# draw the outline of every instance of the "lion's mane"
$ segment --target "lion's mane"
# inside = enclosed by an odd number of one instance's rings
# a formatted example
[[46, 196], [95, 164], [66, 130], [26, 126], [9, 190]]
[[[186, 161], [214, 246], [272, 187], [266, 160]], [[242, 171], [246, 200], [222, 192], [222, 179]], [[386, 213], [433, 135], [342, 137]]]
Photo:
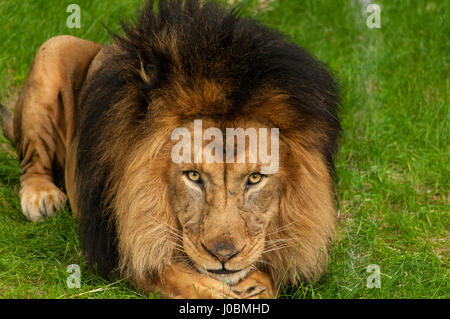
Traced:
[[227, 10], [220, 5], [211, 3], [201, 4], [199, 0], [167, 1], [160, 0], [156, 11], [154, 0], [144, 5], [136, 24], [123, 24], [124, 36], [114, 36], [116, 42], [107, 49], [103, 62], [86, 83], [80, 95], [76, 117], [77, 165], [77, 209], [81, 214], [81, 231], [82, 245], [89, 262], [105, 275], [118, 273], [139, 283], [152, 276], [157, 277], [177, 252], [177, 238], [173, 229], [181, 229], [171, 212], [168, 200], [166, 169], [171, 157], [166, 145], [172, 130], [188, 119], [207, 117], [215, 119], [254, 119], [280, 129], [280, 137], [289, 147], [289, 155], [281, 172], [284, 186], [279, 215], [269, 227], [267, 240], [274, 242], [278, 239], [294, 238], [297, 244], [264, 253], [258, 267], [270, 273], [276, 282], [294, 283], [317, 278], [326, 267], [328, 246], [334, 234], [336, 215], [332, 178], [334, 170], [333, 161], [340, 129], [337, 112], [339, 102], [337, 85], [324, 65], [279, 33], [251, 19], [239, 17], [239, 10]]

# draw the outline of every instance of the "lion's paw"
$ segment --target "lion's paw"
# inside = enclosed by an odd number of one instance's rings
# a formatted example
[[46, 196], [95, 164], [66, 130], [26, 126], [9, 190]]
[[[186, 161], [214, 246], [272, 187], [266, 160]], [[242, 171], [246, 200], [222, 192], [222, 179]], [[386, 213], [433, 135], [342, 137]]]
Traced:
[[44, 180], [42, 183], [34, 183], [30, 185], [25, 184], [20, 190], [19, 194], [21, 201], [21, 207], [23, 212], [27, 219], [33, 222], [38, 222], [55, 215], [57, 211], [58, 211], [64, 207], [66, 202], [66, 195], [52, 183]]
[[260, 284], [255, 284], [249, 287], [246, 287], [243, 289], [239, 287], [234, 287], [233, 286], [232, 291], [240, 297], [238, 298], [247, 299], [251, 299], [268, 298], [267, 294], [266, 293], [267, 288], [264, 286]]
[[256, 271], [251, 274], [232, 287], [232, 291], [240, 297], [238, 298], [247, 299], [258, 299], [262, 298], [265, 299], [274, 298], [273, 288], [269, 276], [259, 271]]

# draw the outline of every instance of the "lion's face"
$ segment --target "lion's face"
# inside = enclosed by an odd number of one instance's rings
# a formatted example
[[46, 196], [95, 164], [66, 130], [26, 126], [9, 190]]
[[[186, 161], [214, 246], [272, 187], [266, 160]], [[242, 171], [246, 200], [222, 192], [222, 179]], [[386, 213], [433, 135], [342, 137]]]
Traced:
[[[265, 246], [266, 229], [271, 219], [279, 213], [280, 189], [280, 180], [276, 174], [261, 174], [261, 163], [203, 163], [193, 164], [174, 164], [170, 170], [169, 185], [169, 201], [182, 229], [182, 244], [184, 252], [198, 270], [222, 281], [235, 282], [244, 277], [262, 254]], [[246, 152], [248, 158], [248, 144]]]
[[[274, 281], [297, 282], [298, 278], [315, 279], [323, 270], [327, 261], [327, 247], [333, 235], [335, 222], [335, 212], [330, 174], [325, 160], [315, 146], [323, 136], [311, 129], [306, 129], [300, 132], [291, 129], [289, 122], [264, 121], [264, 116], [248, 115], [221, 120], [211, 116], [188, 117], [189, 120], [166, 116], [153, 123], [151, 133], [135, 145], [129, 153], [125, 170], [117, 168], [116, 174], [120, 179], [114, 201], [116, 223], [118, 230], [120, 257], [120, 269], [124, 275], [133, 276], [136, 281], [145, 283], [151, 275], [161, 276], [166, 266], [180, 262], [194, 267], [198, 271], [223, 282], [234, 284], [245, 277], [254, 268], [271, 274]], [[237, 159], [237, 138], [232, 162], [226, 159], [227, 137], [226, 128], [247, 130], [255, 127], [257, 133], [258, 147], [261, 140], [260, 129], [267, 129], [266, 138], [270, 147], [264, 153], [272, 155], [272, 128], [279, 128], [278, 169], [272, 173], [265, 172], [265, 168], [273, 166], [262, 160], [259, 147], [257, 162], [248, 159], [251, 155], [249, 138], [245, 136], [245, 162]], [[208, 161], [205, 155], [215, 136], [208, 137], [207, 131], [214, 128], [222, 130], [222, 148], [224, 161]], [[283, 104], [275, 97], [266, 102], [262, 102], [257, 114], [292, 114], [283, 110]], [[182, 133], [175, 140], [173, 132], [181, 127], [191, 143], [187, 148], [191, 161], [175, 161], [173, 153], [185, 156], [185, 147], [175, 148], [185, 139]], [[195, 122], [202, 118], [203, 139], [199, 144], [202, 151], [203, 160], [196, 163]], [[208, 155], [215, 156], [217, 148], [213, 147]]]

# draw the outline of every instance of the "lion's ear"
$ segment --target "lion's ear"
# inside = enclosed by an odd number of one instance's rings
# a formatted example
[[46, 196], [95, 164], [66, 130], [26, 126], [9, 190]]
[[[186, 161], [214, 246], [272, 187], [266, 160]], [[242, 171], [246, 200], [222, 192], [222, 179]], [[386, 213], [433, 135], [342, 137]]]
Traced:
[[139, 89], [139, 94], [149, 100], [149, 94], [152, 90], [157, 89], [164, 85], [170, 76], [171, 71], [175, 68], [175, 61], [174, 57], [178, 57], [176, 46], [171, 37], [164, 37], [152, 36], [148, 39], [144, 41], [141, 34], [146, 33], [151, 34], [151, 31], [143, 31], [134, 26], [121, 23], [125, 33], [126, 34], [122, 36], [112, 33], [115, 42], [117, 67], [121, 70], [121, 76], [125, 77], [127, 82], [132, 83], [132, 86]]
[[136, 69], [140, 81], [139, 86], [143, 94], [147, 97], [149, 92], [162, 86], [167, 83], [173, 63], [169, 55], [161, 52], [153, 52], [151, 56], [146, 58], [142, 57], [139, 57], [139, 64]]

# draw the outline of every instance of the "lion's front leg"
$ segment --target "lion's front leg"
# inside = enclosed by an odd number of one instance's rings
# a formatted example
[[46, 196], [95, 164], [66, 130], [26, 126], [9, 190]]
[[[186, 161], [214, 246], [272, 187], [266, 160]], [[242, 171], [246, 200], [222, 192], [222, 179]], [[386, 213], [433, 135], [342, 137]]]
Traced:
[[[91, 61], [101, 48], [98, 44], [68, 36], [58, 36], [46, 41], [38, 51], [33, 61], [31, 69], [16, 105], [14, 117], [14, 140], [19, 157], [22, 174], [20, 179], [21, 187], [19, 194], [24, 215], [31, 221], [39, 221], [53, 215], [66, 204], [66, 196], [60, 188], [56, 186], [55, 173], [64, 174], [64, 170], [66, 158], [66, 149], [74, 133], [74, 116], [76, 95], [80, 89]], [[58, 186], [65, 188], [61, 180]]]
[[176, 263], [166, 267], [159, 287], [162, 294], [170, 298], [185, 299], [234, 299], [241, 298], [233, 292], [230, 286], [208, 276], [200, 273], [180, 263]]

